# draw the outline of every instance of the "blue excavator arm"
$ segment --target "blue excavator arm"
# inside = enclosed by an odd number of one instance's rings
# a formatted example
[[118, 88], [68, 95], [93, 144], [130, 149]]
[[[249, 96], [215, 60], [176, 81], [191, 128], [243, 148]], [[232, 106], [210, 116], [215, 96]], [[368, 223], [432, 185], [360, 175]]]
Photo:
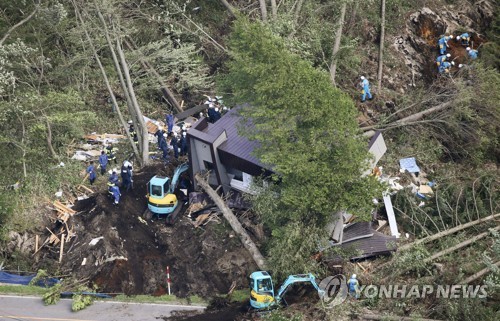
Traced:
[[180, 175], [184, 172], [188, 170], [189, 166], [189, 164], [187, 163], [183, 163], [176, 168], [173, 175], [168, 194], [173, 194], [177, 186]]
[[279, 289], [275, 298], [277, 302], [280, 302], [291, 284], [308, 282], [312, 284], [317, 291], [321, 299], [324, 296], [325, 292], [324, 290], [320, 289], [317, 283], [316, 284], [316, 280], [315, 276], [310, 273], [309, 274], [305, 274], [291, 275], [285, 280]]

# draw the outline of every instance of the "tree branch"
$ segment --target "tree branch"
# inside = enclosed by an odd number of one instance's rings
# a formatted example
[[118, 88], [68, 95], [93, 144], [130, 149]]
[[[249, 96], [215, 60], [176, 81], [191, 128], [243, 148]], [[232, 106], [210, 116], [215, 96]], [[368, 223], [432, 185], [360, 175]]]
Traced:
[[3, 44], [13, 31], [27, 22], [35, 15], [39, 8], [39, 3], [37, 3], [33, 12], [28, 16], [10, 28], [3, 37], [0, 41], [0, 46], [3, 45]]

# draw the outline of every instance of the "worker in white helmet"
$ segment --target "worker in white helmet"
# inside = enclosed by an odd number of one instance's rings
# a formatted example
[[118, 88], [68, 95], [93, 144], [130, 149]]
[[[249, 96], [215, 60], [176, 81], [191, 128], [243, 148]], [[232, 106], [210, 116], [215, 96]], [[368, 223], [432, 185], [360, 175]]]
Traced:
[[438, 67], [449, 58], [451, 57], [451, 53], [450, 55], [449, 53], [445, 55], [441, 55], [437, 57], [436, 62], [436, 63]]
[[468, 53], [469, 58], [474, 59], [472, 60], [477, 59], [478, 55], [478, 50], [470, 49], [472, 48], [468, 47], [466, 49]]
[[361, 101], [364, 102], [366, 101], [366, 96], [368, 96], [368, 99], [371, 100], [372, 98], [372, 96], [370, 90], [370, 85], [368, 80], [363, 76], [360, 77], [361, 81], [360, 86], [362, 87], [361, 96]]
[[179, 143], [177, 137], [178, 135], [174, 130], [173, 135], [173, 136], [171, 140], [170, 144], [172, 147], [174, 151], [174, 155], [175, 159], [178, 159], [179, 155], [179, 151], [178, 144]]
[[347, 283], [349, 290], [349, 294], [355, 298], [359, 298], [359, 282], [357, 279], [357, 278], [356, 274], [352, 274], [351, 278], [349, 279]]

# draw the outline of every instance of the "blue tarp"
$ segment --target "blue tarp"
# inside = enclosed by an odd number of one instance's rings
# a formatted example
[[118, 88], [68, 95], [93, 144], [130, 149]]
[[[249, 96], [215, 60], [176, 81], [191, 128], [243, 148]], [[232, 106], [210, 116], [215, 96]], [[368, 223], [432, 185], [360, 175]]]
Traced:
[[[37, 275], [34, 275], [36, 274], [23, 276], [0, 271], [0, 283], [18, 284], [23, 285], [29, 285], [30, 281]], [[59, 280], [54, 278], [43, 278], [36, 283], [37, 286], [48, 287], [50, 287], [54, 285], [59, 282]]]
[[416, 173], [420, 172], [420, 170], [416, 163], [416, 159], [413, 157], [409, 158], [399, 159], [401, 169], [406, 170], [411, 173]]

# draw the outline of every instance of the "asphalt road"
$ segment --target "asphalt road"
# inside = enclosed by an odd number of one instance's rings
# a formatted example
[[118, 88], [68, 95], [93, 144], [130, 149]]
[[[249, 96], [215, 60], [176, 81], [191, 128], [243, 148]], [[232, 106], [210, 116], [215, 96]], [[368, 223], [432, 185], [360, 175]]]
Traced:
[[163, 321], [165, 317], [171, 316], [173, 311], [188, 311], [203, 310], [204, 306], [193, 306], [166, 304], [130, 303], [106, 301], [95, 301], [92, 305], [81, 311], [77, 312], [71, 312], [71, 299], [63, 299], [55, 305], [45, 306], [41, 298], [39, 297], [16, 296], [0, 295], [0, 321], [20, 320], [25, 321]]

